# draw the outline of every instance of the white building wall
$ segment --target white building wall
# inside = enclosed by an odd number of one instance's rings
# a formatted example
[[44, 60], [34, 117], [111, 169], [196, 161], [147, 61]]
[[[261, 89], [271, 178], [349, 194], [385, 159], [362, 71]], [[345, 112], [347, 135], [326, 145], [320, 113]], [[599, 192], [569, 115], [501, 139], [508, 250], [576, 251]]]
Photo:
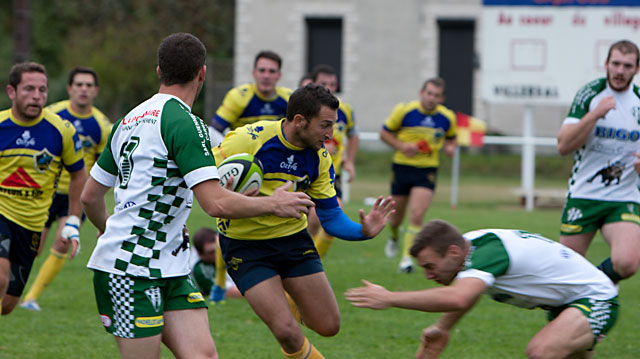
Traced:
[[[261, 50], [269, 49], [278, 52], [283, 58], [282, 78], [279, 85], [294, 88], [306, 70], [306, 38], [305, 17], [343, 17], [343, 59], [340, 98], [354, 106], [357, 123], [361, 131], [378, 131], [386, 118], [397, 103], [416, 99], [424, 79], [438, 75], [438, 19], [475, 19], [475, 48], [482, 66], [481, 41], [480, 37], [482, 5], [482, 0], [236, 0], [236, 40], [234, 64], [234, 85], [253, 81], [251, 74], [255, 54]], [[474, 72], [473, 115], [488, 122], [490, 129], [506, 134], [519, 135], [522, 129], [522, 106], [487, 106], [480, 97], [481, 71], [477, 68]], [[555, 136], [566, 111], [565, 107], [535, 108], [536, 136]]]

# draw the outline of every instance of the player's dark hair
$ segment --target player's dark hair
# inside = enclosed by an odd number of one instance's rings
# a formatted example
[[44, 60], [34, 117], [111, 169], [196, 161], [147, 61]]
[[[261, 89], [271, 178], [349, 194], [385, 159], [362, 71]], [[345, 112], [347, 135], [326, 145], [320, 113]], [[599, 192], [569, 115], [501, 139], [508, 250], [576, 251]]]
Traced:
[[307, 73], [301, 77], [298, 83], [298, 87], [303, 87], [302, 85], [305, 80], [313, 81], [313, 79], [311, 73]]
[[450, 245], [454, 245], [464, 249], [464, 239], [462, 235], [454, 226], [443, 220], [433, 220], [425, 224], [415, 237], [414, 242], [410, 249], [411, 256], [416, 257], [424, 248], [430, 248], [440, 255], [444, 256]]
[[215, 242], [218, 237], [218, 232], [211, 228], [206, 227], [202, 227], [197, 231], [193, 237], [193, 244], [199, 254], [202, 254], [204, 251], [204, 247], [206, 243]]
[[255, 57], [254, 62], [254, 68], [256, 67], [257, 63], [260, 58], [264, 58], [269, 59], [277, 63], [279, 71], [281, 68], [282, 64], [282, 60], [280, 56], [276, 53], [272, 51], [268, 50], [263, 50], [258, 53]]
[[199, 70], [205, 65], [206, 49], [202, 42], [194, 35], [187, 33], [174, 33], [165, 38], [160, 44], [158, 50], [158, 65], [160, 69], [160, 77], [161, 83], [168, 86], [178, 84], [185, 84], [193, 80], [197, 75]]
[[79, 66], [74, 68], [69, 72], [68, 81], [68, 85], [70, 86], [72, 85], [76, 75], [79, 74], [89, 74], [93, 76], [94, 80], [94, 85], [98, 88], [99, 84], [98, 76], [95, 70], [89, 67]]
[[44, 74], [47, 77], [47, 73], [45, 67], [41, 64], [34, 62], [22, 62], [13, 65], [10, 71], [9, 76], [9, 85], [16, 89], [22, 78], [22, 73], [37, 72]]
[[439, 77], [434, 77], [436, 78], [431, 78], [426, 80], [423, 84], [422, 90], [426, 89], [427, 85], [430, 84], [434, 85], [434, 86], [442, 89], [444, 93], [445, 87], [445, 80]]
[[619, 51], [623, 54], [635, 53], [636, 57], [636, 66], [640, 65], [640, 52], [636, 44], [631, 41], [627, 40], [620, 40], [610, 46], [608, 54], [606, 61], [608, 62], [614, 49]]
[[314, 67], [311, 73], [311, 77], [314, 82], [316, 82], [320, 74], [336, 75], [337, 77], [337, 73], [336, 71], [332, 66], [325, 64], [319, 64]]
[[315, 117], [319, 114], [322, 105], [329, 107], [333, 110], [337, 110], [339, 106], [339, 100], [327, 89], [323, 86], [312, 83], [297, 89], [291, 94], [287, 108], [287, 121], [292, 121], [295, 115], [299, 114], [308, 119]]

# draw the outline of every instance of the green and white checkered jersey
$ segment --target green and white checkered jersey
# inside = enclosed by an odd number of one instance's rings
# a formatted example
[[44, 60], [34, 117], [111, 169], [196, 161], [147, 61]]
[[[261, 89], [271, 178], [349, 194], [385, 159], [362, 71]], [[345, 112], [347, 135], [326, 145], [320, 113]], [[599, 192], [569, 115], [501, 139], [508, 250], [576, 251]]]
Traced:
[[107, 221], [105, 233], [100, 237], [89, 261], [88, 267], [110, 273], [151, 278], [165, 278], [190, 274], [188, 242], [182, 239], [182, 230], [190, 211], [193, 199], [192, 187], [204, 181], [218, 178], [218, 174], [210, 148], [208, 129], [201, 119], [191, 113], [189, 107], [177, 97], [165, 94], [157, 94], [135, 108], [120, 121], [115, 124], [105, 149], [90, 173], [92, 178], [104, 186], [114, 187], [115, 212]]
[[539, 306], [559, 306], [583, 298], [590, 298], [600, 300], [608, 300], [617, 295], [617, 290], [609, 278], [578, 253], [563, 245], [538, 235], [523, 231], [499, 229], [486, 229], [465, 233], [464, 237], [471, 242], [471, 247], [466, 259], [464, 270], [458, 273], [457, 278], [477, 278], [485, 282], [488, 288], [486, 293], [495, 300], [520, 307], [532, 309]]
[[608, 85], [606, 79], [602, 78], [591, 82], [583, 87], [577, 94], [573, 102], [568, 115], [562, 124], [569, 124], [578, 123], [585, 114], [594, 109], [603, 98], [610, 96], [614, 97], [616, 104], [615, 108], [611, 110], [602, 118], [598, 119], [585, 144], [574, 154], [574, 164], [569, 182], [569, 197], [576, 198], [609, 201], [631, 201], [640, 203], [640, 193], [637, 186], [638, 175], [634, 170], [633, 163], [635, 159], [633, 152], [640, 152], [640, 90], [634, 85], [624, 92], [613, 91]]

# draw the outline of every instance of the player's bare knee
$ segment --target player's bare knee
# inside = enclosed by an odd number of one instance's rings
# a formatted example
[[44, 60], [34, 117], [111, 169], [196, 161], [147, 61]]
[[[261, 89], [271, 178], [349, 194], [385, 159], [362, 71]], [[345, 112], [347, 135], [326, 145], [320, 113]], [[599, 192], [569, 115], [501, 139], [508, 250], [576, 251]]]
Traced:
[[634, 259], [635, 260], [623, 260], [617, 261], [613, 263], [614, 271], [623, 278], [627, 278], [633, 276], [637, 272], [639, 264], [640, 264], [638, 260]]
[[300, 334], [301, 330], [298, 324], [295, 320], [291, 320], [275, 324], [271, 327], [273, 334], [282, 346], [293, 345], [297, 338]]

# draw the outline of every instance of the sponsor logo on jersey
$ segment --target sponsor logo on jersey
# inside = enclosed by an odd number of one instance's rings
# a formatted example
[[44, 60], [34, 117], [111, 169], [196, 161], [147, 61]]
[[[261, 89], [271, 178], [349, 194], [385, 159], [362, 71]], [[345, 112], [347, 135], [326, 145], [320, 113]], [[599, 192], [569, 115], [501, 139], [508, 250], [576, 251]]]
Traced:
[[159, 287], [153, 287], [146, 289], [144, 292], [147, 297], [152, 305], [155, 311], [157, 312], [159, 311], [162, 300]]
[[247, 129], [248, 133], [252, 138], [252, 140], [256, 140], [258, 136], [258, 133], [264, 130], [263, 126], [247, 126]]
[[73, 124], [77, 132], [82, 133], [84, 133], [84, 130], [83, 125], [81, 120], [77, 119], [74, 122], [73, 120]]
[[9, 187], [32, 188], [36, 188], [38, 189], [42, 187], [31, 177], [29, 175], [21, 166], [10, 175], [2, 181], [1, 185]]
[[135, 326], [138, 327], [143, 328], [147, 328], [158, 327], [163, 326], [164, 323], [163, 316], [155, 316], [153, 317], [136, 317], [135, 320]]
[[434, 122], [432, 117], [430, 116], [425, 116], [423, 120], [422, 120], [420, 124], [421, 126], [430, 127], [435, 127], [435, 122]]
[[41, 151], [33, 155], [33, 159], [34, 163], [34, 168], [37, 172], [42, 174], [46, 172], [53, 160], [53, 156], [46, 148]]
[[191, 292], [193, 293], [189, 293], [187, 297], [188, 302], [191, 303], [203, 301], [205, 300], [200, 292]]
[[634, 106], [636, 107], [632, 107], [631, 112], [632, 112], [632, 116], [636, 119], [637, 123], [640, 124], [640, 106]]
[[294, 162], [295, 158], [293, 154], [291, 156], [287, 157], [286, 161], [287, 162], [283, 161], [280, 163], [280, 167], [281, 169], [285, 169], [288, 171], [297, 171], [297, 162]]
[[579, 208], [573, 207], [567, 211], [567, 221], [569, 222], [573, 222], [583, 217], [583, 214]]
[[21, 138], [20, 138], [16, 140], [16, 144], [25, 147], [34, 146], [36, 142], [35, 143], [35, 138], [31, 137], [30, 130], [26, 130], [22, 133]]
[[111, 318], [107, 315], [103, 314], [100, 314], [101, 321], [103, 325], [103, 326], [107, 328], [111, 326], [113, 322]]
[[270, 103], [266, 103], [261, 109], [260, 111], [261, 115], [271, 115], [275, 112]]
[[622, 128], [618, 128], [602, 126], [596, 126], [595, 132], [595, 136], [597, 137], [609, 139], [615, 139], [621, 141], [626, 141], [635, 142], [640, 139], [640, 131], [636, 130], [629, 131], [629, 130]]
[[127, 209], [126, 208], [132, 207], [136, 205], [136, 203], [132, 201], [129, 201], [125, 203], [123, 207], [123, 208]]

